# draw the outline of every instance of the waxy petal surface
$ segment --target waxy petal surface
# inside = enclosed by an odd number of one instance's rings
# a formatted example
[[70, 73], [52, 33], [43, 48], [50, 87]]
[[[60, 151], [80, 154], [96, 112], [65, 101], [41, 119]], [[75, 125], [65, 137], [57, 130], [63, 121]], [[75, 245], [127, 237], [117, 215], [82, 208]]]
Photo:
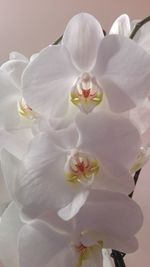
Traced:
[[109, 35], [103, 39], [100, 45], [96, 64], [93, 72], [99, 79], [101, 85], [107, 96], [109, 103], [111, 109], [116, 112], [122, 112], [126, 110], [130, 109], [134, 107], [141, 102], [142, 102], [150, 90], [149, 83], [150, 85], [150, 55], [143, 50], [140, 46], [130, 39], [120, 35]]
[[83, 72], [87, 72], [90, 71], [95, 63], [98, 49], [100, 43], [104, 36], [103, 31], [100, 24], [99, 23], [96, 19], [96, 18], [89, 14], [85, 13], [81, 13], [73, 17], [69, 22], [67, 26], [63, 36], [62, 43], [68, 50], [76, 67]]
[[69, 93], [76, 79], [78, 73], [71, 61], [70, 56], [66, 48], [62, 46], [49, 46], [42, 51], [28, 66], [24, 72], [22, 82], [23, 95], [27, 104], [37, 112], [41, 113], [43, 115], [47, 118], [51, 116], [61, 117], [65, 115], [68, 109], [69, 101]]

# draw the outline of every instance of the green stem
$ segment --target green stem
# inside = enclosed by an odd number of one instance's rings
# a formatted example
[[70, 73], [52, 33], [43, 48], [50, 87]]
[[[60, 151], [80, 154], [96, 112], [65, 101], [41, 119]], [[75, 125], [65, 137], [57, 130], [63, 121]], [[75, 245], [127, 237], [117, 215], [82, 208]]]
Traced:
[[54, 45], [56, 45], [60, 43], [63, 37], [63, 35], [57, 39], [53, 44]]
[[141, 21], [136, 24], [133, 30], [130, 35], [130, 39], [133, 39], [140, 28], [145, 24], [150, 21], [150, 16], [147, 17]]

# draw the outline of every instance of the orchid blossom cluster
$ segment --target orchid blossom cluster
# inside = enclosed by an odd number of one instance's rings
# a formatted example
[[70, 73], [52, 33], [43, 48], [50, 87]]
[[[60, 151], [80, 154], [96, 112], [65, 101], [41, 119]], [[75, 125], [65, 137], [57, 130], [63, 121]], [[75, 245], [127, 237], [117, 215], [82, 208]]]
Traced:
[[1, 151], [0, 158], [1, 162], [0, 169], [0, 210], [1, 214], [0, 231], [0, 261], [2, 267], [88, 267], [109, 267], [114, 266], [113, 259], [109, 257], [111, 249], [127, 253], [134, 252], [138, 247], [138, 242], [135, 236], [142, 225], [143, 219], [142, 211], [136, 202], [128, 196], [134, 191], [134, 174], [142, 168], [147, 161], [150, 153], [149, 144], [143, 144], [143, 136], [150, 126], [150, 27], [148, 23], [139, 29], [135, 36], [131, 38], [137, 21], [132, 22], [127, 15], [120, 16], [113, 24], [109, 32], [105, 37], [101, 24], [91, 15], [84, 12], [73, 17], [69, 22], [59, 43], [50, 45], [28, 59], [20, 53], [12, 52], [8, 61], [0, 67], [0, 145]]

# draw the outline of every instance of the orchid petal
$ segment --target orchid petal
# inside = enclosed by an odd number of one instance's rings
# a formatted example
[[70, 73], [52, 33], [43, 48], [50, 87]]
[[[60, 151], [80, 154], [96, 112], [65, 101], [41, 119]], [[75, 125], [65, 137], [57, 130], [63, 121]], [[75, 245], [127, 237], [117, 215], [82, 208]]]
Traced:
[[65, 237], [56, 232], [52, 231], [48, 225], [46, 223], [38, 221], [36, 221], [30, 225], [26, 225], [21, 229], [19, 239], [19, 244], [20, 262], [21, 266], [24, 267], [28, 266], [29, 267], [44, 267], [51, 266], [50, 262], [61, 250], [62, 249], [66, 246], [66, 235]]
[[125, 253], [132, 253], [134, 252], [139, 248], [137, 238], [133, 236], [133, 237], [125, 239], [126, 238], [119, 238], [115, 236], [111, 236], [111, 234], [108, 235], [104, 233], [97, 232], [93, 232], [89, 233], [88, 232], [82, 236], [81, 242], [86, 246], [92, 246], [98, 242], [99, 240], [103, 240], [103, 246], [108, 249], [113, 249], [124, 252]]
[[33, 109], [37, 112], [42, 114], [48, 118], [52, 115], [58, 117], [64, 116], [67, 111], [69, 100], [69, 91], [72, 87], [77, 76], [77, 72], [72, 64], [69, 54], [66, 48], [61, 46], [49, 46], [42, 51], [28, 66], [24, 72], [22, 85], [23, 87], [23, 93], [26, 103]]
[[0, 225], [0, 259], [4, 265], [6, 267], [15, 267], [19, 266], [18, 263], [18, 258], [17, 241], [17, 237], [18, 233], [21, 228], [22, 224], [20, 220], [19, 215], [18, 209], [15, 205], [14, 203], [11, 203], [7, 209], [5, 211], [2, 217]]
[[[0, 68], [2, 71], [6, 72], [9, 77], [14, 85], [15, 86], [19, 89], [21, 88], [21, 76], [28, 63], [28, 60], [27, 59], [17, 58], [19, 59], [11, 59], [3, 64]], [[10, 57], [12, 58], [12, 56]]]
[[17, 131], [15, 131], [11, 133], [2, 129], [0, 131], [0, 150], [5, 149], [10, 153], [14, 155], [16, 157], [20, 159], [22, 159], [22, 158], [26, 151], [30, 140], [32, 139], [32, 135], [30, 131], [29, 129], [29, 131], [25, 129]]
[[11, 52], [10, 52], [9, 56], [9, 60], [18, 60], [26, 62], [25, 61], [27, 62], [28, 60], [24, 55], [18, 52], [14, 51], [13, 51]]
[[53, 231], [58, 233], [62, 235], [65, 235], [66, 237], [70, 236], [70, 234], [73, 230], [73, 225], [69, 222], [71, 221], [66, 221], [61, 219], [56, 212], [56, 210], [52, 208], [47, 211], [39, 215], [41, 216], [36, 216], [34, 213], [35, 211], [29, 208], [23, 207], [20, 213], [21, 221], [27, 224], [35, 221], [35, 216], [37, 220], [41, 220], [47, 223], [48, 223], [49, 226]]
[[68, 150], [75, 148], [79, 138], [79, 135], [75, 124], [71, 124], [68, 128], [62, 129], [58, 130], [60, 131], [51, 130], [51, 132], [53, 135], [53, 139], [55, 144], [63, 149]]
[[[82, 208], [81, 212], [77, 214], [76, 219], [76, 223], [77, 231], [82, 232], [84, 237], [84, 230], [86, 229], [90, 231], [94, 230], [100, 234], [96, 237], [102, 236], [101, 237], [104, 243], [105, 248], [105, 236], [107, 236], [107, 241], [109, 238], [109, 236], [119, 240], [127, 240], [131, 239], [134, 235], [140, 228], [143, 222], [143, 216], [140, 207], [136, 203], [136, 202], [131, 199], [127, 196], [123, 194], [119, 193], [114, 193], [110, 191], [100, 190], [93, 190], [90, 195], [87, 202]], [[126, 229], [126, 231], [123, 230]]]
[[141, 47], [131, 40], [123, 36], [119, 35], [110, 35], [105, 37], [100, 46], [99, 50], [96, 64], [93, 72], [99, 80], [103, 88], [106, 93], [109, 103], [111, 109], [116, 112], [122, 112], [132, 108], [136, 105], [142, 102], [146, 96], [149, 92], [150, 88], [149, 86], [150, 82], [150, 57]]
[[72, 18], [69, 22], [64, 33], [63, 40], [62, 38], [62, 43], [69, 51], [71, 55], [73, 61], [75, 65], [79, 70], [86, 71], [90, 71], [95, 63], [98, 49], [100, 43], [104, 36], [103, 31], [100, 24], [99, 23], [92, 15], [85, 13], [80, 13]]
[[78, 194], [77, 195], [73, 200], [72, 202], [68, 204], [69, 205], [64, 208], [63, 208], [58, 211], [58, 215], [64, 220], [68, 220], [72, 218], [78, 213], [80, 209], [84, 204], [86, 201], [89, 194], [89, 191], [85, 191], [83, 192], [82, 192]]
[[116, 250], [121, 251], [125, 253], [131, 253], [135, 252], [138, 248], [139, 246], [138, 241], [136, 237], [132, 237], [126, 240], [127, 239], [120, 240], [122, 239], [118, 239], [110, 236], [106, 236], [104, 237], [105, 239], [105, 246], [108, 248], [112, 249], [112, 248]]
[[[57, 146], [54, 142], [53, 136], [49, 134], [41, 134], [35, 137], [31, 143], [29, 150], [24, 160], [24, 165], [23, 169], [18, 176], [16, 182], [16, 197], [19, 202], [25, 207], [34, 211], [35, 216], [37, 216], [41, 213], [53, 207], [58, 210], [66, 206], [73, 201], [79, 193], [88, 190], [85, 186], [78, 184], [73, 184], [67, 181], [67, 177], [65, 177], [64, 167], [67, 159], [67, 152], [60, 147]], [[80, 208], [83, 203], [83, 199], [77, 197], [79, 206], [79, 198], [80, 200]], [[70, 211], [72, 214], [72, 205], [70, 205]]]
[[[140, 28], [136, 34], [133, 39], [145, 50], [149, 53], [150, 53], [150, 22], [145, 23], [141, 28]], [[133, 29], [138, 22], [140, 22], [139, 20], [135, 20], [131, 22], [131, 28]]]
[[124, 193], [125, 194], [129, 194], [134, 190], [135, 186], [134, 180], [130, 173], [125, 168], [121, 167], [116, 164], [116, 168], [114, 163], [113, 162], [113, 169], [114, 167], [113, 175], [107, 170], [111, 167], [106, 164], [106, 166], [100, 166], [100, 170], [98, 174], [96, 176], [94, 182], [92, 186], [93, 189], [101, 189], [110, 190], [116, 192]]
[[140, 136], [135, 126], [127, 119], [121, 116], [112, 113], [104, 112], [99, 113], [93, 113], [86, 116], [84, 114], [77, 116], [76, 121], [77, 125], [80, 135], [80, 140], [79, 147], [85, 152], [90, 153], [98, 159], [105, 165], [109, 165], [109, 171], [114, 172], [114, 176], [117, 172], [119, 176], [119, 170], [117, 171], [114, 170], [113, 165], [117, 166], [121, 165], [128, 168], [131, 167], [131, 164], [134, 160], [139, 150], [141, 142], [140, 140]]
[[69, 246], [67, 246], [63, 249], [53, 257], [50, 261], [50, 262], [47, 267], [62, 267], [62, 263], [66, 266], [72, 267], [76, 266], [75, 263], [76, 265], [75, 257], [73, 253], [72, 248]]
[[125, 36], [129, 36], [129, 35], [131, 32], [130, 19], [128, 15], [127, 14], [123, 14], [117, 18], [114, 22], [110, 30], [109, 34], [119, 34]]
[[[7, 188], [4, 178], [2, 171], [1, 165], [0, 167], [0, 216], [1, 216], [8, 204], [11, 200], [10, 194], [9, 193], [7, 189]], [[11, 167], [8, 164], [7, 168]]]
[[21, 161], [4, 149], [3, 149], [1, 153], [1, 162], [3, 174], [8, 191], [12, 199], [15, 198], [14, 195], [14, 186], [18, 171], [19, 167], [20, 169]]
[[150, 126], [150, 101], [147, 97], [144, 102], [145, 103], [143, 103], [134, 109], [133, 109], [130, 111], [129, 111], [128, 115], [131, 120], [132, 121], [133, 121], [138, 128], [141, 134], [143, 134]]

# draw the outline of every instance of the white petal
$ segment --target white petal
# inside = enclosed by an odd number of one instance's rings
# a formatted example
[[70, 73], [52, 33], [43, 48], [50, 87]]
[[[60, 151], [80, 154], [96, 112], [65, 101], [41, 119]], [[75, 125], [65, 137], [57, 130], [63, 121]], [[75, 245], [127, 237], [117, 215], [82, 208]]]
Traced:
[[110, 30], [109, 34], [119, 34], [125, 36], [127, 36], [128, 37], [131, 32], [130, 19], [128, 15], [124, 14], [120, 16], [114, 21], [114, 22]]
[[[11, 198], [7, 188], [4, 178], [4, 174], [3, 176], [1, 165], [0, 168], [0, 217], [7, 206], [9, 202], [10, 204]], [[9, 165], [6, 167], [9, 168]]]
[[82, 237], [81, 242], [86, 246], [91, 246], [97, 243], [97, 241], [103, 240], [103, 246], [104, 248], [113, 249], [123, 252], [127, 253], [131, 253], [135, 252], [138, 248], [138, 242], [136, 238], [134, 236], [126, 238], [121, 238], [113, 235], [113, 237], [110, 233], [108, 234], [97, 232], [86, 232]]
[[112, 248], [119, 251], [126, 253], [131, 253], [135, 252], [138, 248], [139, 247], [137, 238], [136, 237], [132, 237], [128, 239], [122, 239], [124, 240], [119, 239], [109, 236], [105, 236], [105, 246], [108, 248], [112, 249]]
[[35, 54], [31, 55], [30, 60], [31, 61], [32, 61], [40, 54], [38, 53], [33, 53]]
[[122, 116], [117, 115], [112, 113], [104, 112], [99, 113], [92, 113], [87, 116], [83, 114], [79, 116], [77, 116], [76, 121], [80, 135], [80, 142], [79, 147], [84, 151], [90, 153], [97, 158], [101, 162], [110, 166], [109, 169], [113, 175], [113, 170], [115, 171], [114, 176], [118, 172], [113, 169], [113, 163], [115, 167], [120, 165], [127, 168], [131, 167], [131, 164], [134, 160], [138, 152], [141, 143], [139, 134], [135, 126], [127, 119]]
[[69, 203], [66, 207], [61, 209], [58, 211], [58, 215], [64, 220], [68, 220], [72, 218], [78, 213], [80, 209], [84, 204], [86, 201], [89, 194], [89, 192], [87, 191], [83, 192], [80, 192], [82, 193], [77, 194], [71, 203]]
[[4, 63], [0, 68], [2, 71], [6, 72], [6, 73], [9, 77], [14, 85], [15, 86], [19, 89], [21, 88], [21, 76], [28, 63], [28, 60], [26, 59], [10, 59], [10, 60]]
[[[83, 185], [77, 184], [73, 184], [67, 181], [67, 177], [65, 177], [64, 167], [67, 159], [67, 153], [55, 144], [53, 138], [50, 134], [41, 134], [38, 136], [36, 136], [31, 144], [28, 152], [25, 158], [23, 171], [20, 171], [16, 183], [16, 199], [24, 206], [22, 207], [30, 209], [35, 212], [33, 216], [36, 216], [45, 211], [53, 207], [58, 210], [58, 209], [63, 208], [74, 200], [74, 199], [79, 192], [86, 191], [86, 189]], [[81, 201], [82, 204], [82, 198]]]
[[80, 13], [72, 18], [69, 22], [64, 33], [63, 39], [62, 41], [63, 45], [67, 47], [72, 57], [74, 63], [77, 67], [78, 68], [83, 71], [90, 71], [95, 63], [97, 54], [97, 52], [100, 42], [104, 36], [103, 31], [99, 23], [92, 15], [85, 13]]
[[63, 249], [52, 258], [49, 263], [46, 267], [62, 267], [62, 265], [65, 266], [74, 267], [76, 263], [75, 254], [74, 256], [73, 251], [71, 247], [69, 246], [67, 246]]
[[107, 237], [107, 241], [109, 240], [109, 236], [117, 240], [126, 240], [131, 239], [134, 235], [140, 228], [142, 225], [143, 220], [143, 216], [140, 207], [131, 199], [123, 194], [119, 193], [114, 193], [110, 191], [100, 190], [92, 191], [90, 195], [88, 200], [76, 217], [77, 230], [82, 232], [86, 229], [93, 231], [93, 230], [99, 233], [98, 238], [104, 242], [104, 248], [105, 246], [105, 237]]
[[111, 109], [116, 112], [121, 112], [133, 108], [137, 104], [143, 101], [146, 96], [149, 92], [150, 88], [149, 86], [150, 82], [150, 56], [138, 45], [133, 41], [128, 38], [124, 37], [120, 35], [110, 35], [105, 37], [100, 46], [96, 65], [93, 73], [98, 77], [101, 84], [103, 88], [106, 93], [109, 103]]
[[23, 92], [26, 103], [32, 108], [36, 111], [42, 114], [48, 118], [52, 115], [53, 116], [63, 116], [67, 112], [69, 100], [69, 90], [71, 90], [77, 75], [77, 72], [73, 66], [71, 62], [69, 54], [66, 48], [61, 46], [50, 46], [45, 49], [29, 64], [24, 73], [23, 78]]
[[12, 51], [9, 55], [9, 60], [18, 60], [26, 62], [25, 61], [27, 62], [28, 60], [24, 55], [18, 52], [14, 51]]
[[19, 167], [20, 169], [21, 161], [5, 150], [4, 149], [1, 153], [1, 161], [2, 169], [5, 181], [7, 188], [12, 199], [13, 197], [14, 199], [14, 186], [18, 171]]
[[41, 267], [52, 266], [48, 264], [50, 263], [50, 262], [57, 253], [66, 246], [66, 237], [55, 232], [53, 232], [47, 224], [43, 222], [37, 221], [35, 221], [35, 222], [29, 225], [25, 225], [21, 230], [20, 234], [19, 243], [20, 265], [23, 267]]
[[0, 259], [4, 265], [4, 267], [19, 267], [18, 263], [18, 259], [17, 240], [19, 231], [21, 228], [22, 224], [19, 218], [19, 211], [17, 207], [16, 207], [14, 203], [12, 203], [5, 211], [2, 217], [2, 219], [0, 225]]
[[68, 150], [75, 148], [77, 144], [79, 137], [79, 135], [75, 124], [74, 123], [72, 124], [68, 127], [64, 129], [60, 129], [59, 131], [51, 130], [51, 132], [53, 135], [53, 139], [55, 144], [63, 149]]
[[[137, 32], [133, 39], [143, 48], [149, 53], [150, 53], [150, 22], [146, 23], [137, 31]], [[135, 20], [131, 22], [131, 24], [132, 30], [139, 21], [140, 20]]]
[[96, 175], [92, 188], [97, 189], [101, 189], [110, 190], [116, 192], [120, 192], [128, 195], [129, 194], [134, 190], [135, 186], [134, 180], [133, 178], [126, 169], [117, 165], [115, 166], [114, 162], [113, 165], [114, 172], [113, 170], [113, 175], [107, 170], [111, 167], [106, 164], [106, 166], [100, 166], [100, 170], [98, 174]]
[[30, 140], [31, 140], [32, 136], [31, 132], [25, 129], [26, 130], [21, 130], [11, 133], [7, 131], [4, 130], [0, 130], [0, 149], [1, 151], [3, 147], [5, 149], [8, 151], [16, 157], [20, 159], [22, 159], [22, 158], [26, 151]]
[[[72, 223], [69, 222], [71, 221], [65, 221], [60, 218], [56, 212], [56, 210], [51, 208], [50, 210], [49, 210], [37, 217], [38, 220], [41, 220], [47, 223], [48, 223], [49, 226], [53, 231], [65, 236], [68, 237], [72, 231], [73, 227]], [[27, 208], [23, 208], [20, 213], [21, 220], [25, 223], [29, 223], [34, 222], [35, 218], [34, 214], [34, 210]]]
[[130, 111], [129, 112], [129, 117], [135, 124], [138, 128], [141, 134], [143, 134], [150, 126], [150, 101], [147, 97], [146, 100], [140, 105]]

